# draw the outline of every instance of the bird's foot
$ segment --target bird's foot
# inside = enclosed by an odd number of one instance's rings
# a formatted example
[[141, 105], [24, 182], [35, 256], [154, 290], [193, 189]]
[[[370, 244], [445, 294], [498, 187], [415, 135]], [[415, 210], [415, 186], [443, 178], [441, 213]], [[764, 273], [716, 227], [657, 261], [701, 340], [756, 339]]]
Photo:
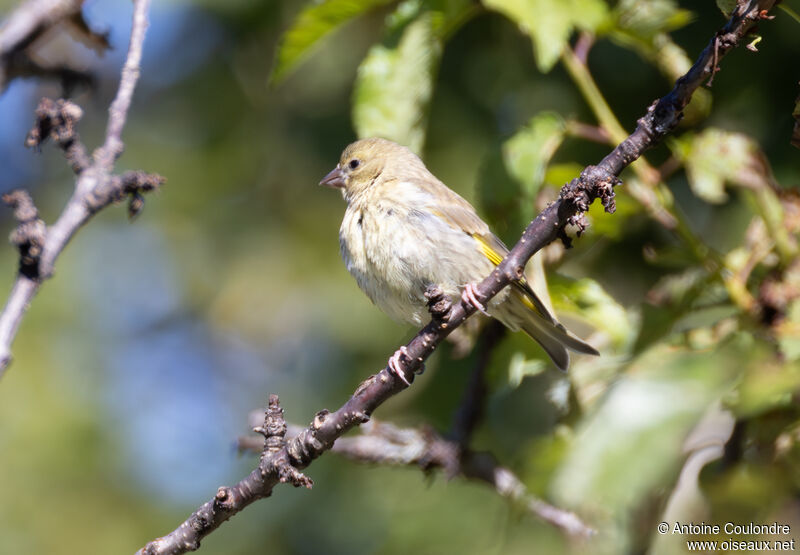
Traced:
[[432, 284], [428, 285], [424, 294], [427, 301], [428, 309], [433, 319], [439, 321], [447, 321], [452, 307], [452, 301], [450, 297], [444, 293], [440, 286]]
[[388, 368], [408, 386], [412, 384], [406, 377], [400, 366], [400, 360], [402, 356], [409, 360], [411, 359], [405, 346], [401, 346], [390, 358], [388, 362]]
[[475, 284], [471, 283], [467, 283], [464, 287], [464, 289], [461, 296], [463, 301], [471, 305], [484, 315], [490, 316], [487, 311], [484, 305], [478, 300], [476, 295], [477, 289]]

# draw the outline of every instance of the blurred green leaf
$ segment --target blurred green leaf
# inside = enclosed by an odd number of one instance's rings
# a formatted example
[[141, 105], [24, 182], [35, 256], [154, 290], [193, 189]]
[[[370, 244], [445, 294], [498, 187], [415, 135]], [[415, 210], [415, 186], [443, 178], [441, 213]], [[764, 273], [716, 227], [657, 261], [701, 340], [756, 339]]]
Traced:
[[[625, 47], [633, 50], [646, 60], [657, 66], [660, 72], [671, 82], [676, 80], [688, 71], [692, 64], [692, 59], [687, 55], [686, 51], [673, 40], [669, 33], [685, 26], [693, 20], [694, 16], [690, 11], [681, 8], [672, 0], [620, 0], [614, 11], [617, 24], [610, 29], [610, 38]], [[690, 127], [706, 117], [710, 111], [712, 98], [709, 90], [697, 89], [693, 95], [685, 110], [682, 125]]]
[[386, 29], [389, 34], [400, 32], [422, 13], [429, 12], [433, 19], [433, 29], [438, 38], [444, 40], [473, 14], [477, 12], [477, 7], [473, 0], [405, 0], [398, 5], [396, 9], [386, 18]]
[[644, 256], [648, 264], [666, 269], [678, 269], [682, 270], [696, 263], [696, 258], [693, 253], [689, 252], [683, 245], [677, 244], [673, 245], [666, 245], [656, 249], [652, 245], [648, 245], [644, 250]]
[[397, 33], [401, 33], [404, 28], [411, 23], [422, 13], [424, 4], [423, 0], [406, 0], [399, 3], [395, 10], [390, 13], [386, 18], [385, 23], [385, 28], [388, 34]]
[[693, 19], [692, 12], [680, 8], [674, 0], [620, 0], [614, 10], [617, 26], [621, 29], [643, 39], [651, 39], [658, 34], [675, 30], [687, 25]]
[[530, 36], [534, 44], [534, 55], [540, 71], [547, 72], [555, 65], [572, 32], [576, 29], [594, 31], [608, 21], [608, 9], [606, 3], [600, 0], [483, 0], [484, 6], [504, 14], [517, 24], [523, 32]]
[[544, 177], [544, 181], [548, 184], [550, 184], [559, 189], [565, 184], [569, 182], [573, 179], [579, 176], [582, 171], [584, 166], [576, 162], [568, 162], [549, 165]]
[[[661, 73], [671, 82], [676, 81], [689, 70], [693, 62], [684, 49], [674, 42], [670, 35], [666, 33], [659, 33], [646, 41], [634, 41], [633, 48], [638, 51], [641, 56], [655, 64]], [[710, 113], [712, 105], [712, 96], [711, 91], [705, 88], [700, 88], [695, 90], [688, 105], [684, 109], [684, 116], [680, 123], [682, 127], [690, 128], [706, 118]]]
[[693, 303], [698, 296], [700, 290], [708, 281], [708, 272], [702, 268], [690, 267], [680, 272], [664, 275], [649, 291], [647, 295], [648, 301], [659, 306], [685, 304]]
[[[647, 303], [642, 304], [642, 322], [633, 352], [639, 352], [650, 347], [654, 343], [671, 334], [703, 329], [702, 335], [720, 340], [710, 328], [725, 319], [737, 315], [738, 309], [728, 303], [728, 292], [716, 279], [715, 275], [709, 274], [707, 270], [695, 267], [690, 267], [680, 272], [663, 276], [647, 293]], [[737, 327], [733, 326], [729, 331], [734, 331]]]
[[641, 307], [641, 322], [638, 336], [633, 349], [633, 353], [639, 353], [649, 348], [663, 337], [671, 332], [675, 321], [677, 317], [673, 311], [666, 308], [645, 303]]
[[510, 175], [521, 184], [528, 201], [532, 202], [543, 182], [548, 163], [562, 143], [565, 132], [565, 124], [561, 116], [553, 112], [543, 112], [531, 119], [527, 125], [504, 143], [502, 148], [504, 161]]
[[286, 77], [310, 52], [312, 48], [322, 38], [346, 22], [376, 7], [390, 3], [395, 0], [324, 0], [320, 2], [315, 2], [303, 9], [290, 29], [284, 34], [278, 49], [277, 60], [272, 73], [271, 79], [273, 83], [277, 83]]
[[[558, 170], [554, 173], [545, 165], [535, 170], [535, 165], [545, 160], [536, 160], [540, 153], [533, 150], [524, 152], [516, 148], [525, 142], [521, 141], [509, 149], [509, 142], [517, 139], [526, 132], [521, 132], [504, 143], [495, 145], [488, 149], [479, 169], [476, 190], [481, 209], [481, 213], [495, 233], [508, 244], [512, 244], [518, 240], [520, 230], [524, 228], [536, 214], [536, 205], [535, 194], [544, 180], [549, 185], [559, 188], [567, 181], [578, 175], [582, 168], [576, 164], [553, 166]], [[530, 178], [533, 173], [539, 173], [540, 170], [547, 170], [539, 181]], [[523, 191], [523, 179], [528, 181], [530, 189]], [[516, 166], [517, 176], [511, 176], [511, 166]], [[565, 181], [557, 182], [550, 178], [553, 174], [558, 180], [563, 176]], [[529, 168], [528, 173], [522, 170], [527, 164]]]
[[671, 484], [684, 458], [681, 447], [687, 435], [713, 401], [726, 393], [742, 368], [735, 363], [746, 350], [748, 341], [732, 341], [713, 352], [689, 352], [662, 346], [650, 350], [634, 362], [627, 375], [614, 384], [596, 409], [581, 425], [569, 453], [554, 482], [556, 498], [567, 505], [587, 511], [621, 516], [637, 507], [651, 494]]
[[737, 4], [737, 0], [716, 0], [716, 5], [720, 10], [726, 17], [730, 17]]
[[574, 280], [556, 274], [551, 276], [548, 281], [548, 286], [552, 302], [557, 312], [562, 313], [567, 313], [590, 324], [594, 327], [605, 332], [610, 338], [615, 347], [622, 347], [630, 342], [636, 330], [631, 318], [623, 307], [604, 290], [600, 284], [589, 278]]
[[[786, 469], [786, 479], [791, 481], [793, 489], [800, 487], [800, 422], [795, 419], [792, 423], [784, 427], [774, 440], [776, 462]], [[782, 480], [782, 487], [786, 482]]]
[[[671, 79], [676, 80], [690, 69], [692, 62], [684, 49], [679, 46], [666, 34], [658, 34], [650, 41], [649, 45], [651, 50], [648, 52], [654, 59], [662, 73]], [[705, 103], [710, 106], [710, 92], [705, 90], [708, 99]], [[699, 89], [694, 92], [704, 91], [704, 89]]]
[[749, 353], [736, 363], [738, 367], [746, 370], [742, 380], [736, 391], [727, 399], [729, 405], [740, 418], [753, 417], [780, 407], [789, 407], [795, 404], [794, 396], [800, 385], [800, 364], [796, 362], [785, 362], [775, 355], [774, 346], [751, 336], [752, 345]]
[[[589, 223], [588, 233], [614, 239], [621, 237], [629, 231], [626, 226], [631, 216], [641, 215], [641, 205], [628, 194], [616, 195], [616, 210], [613, 217], [609, 216], [600, 202], [593, 202], [587, 215]], [[576, 162], [548, 163], [543, 179], [544, 186], [559, 189], [564, 185], [580, 175], [584, 168], [582, 164]]]
[[522, 352], [515, 352], [512, 356], [509, 366], [508, 375], [508, 385], [512, 388], [517, 388], [525, 377], [538, 375], [548, 368], [548, 364], [541, 359], [526, 359]]
[[434, 33], [433, 14], [427, 11], [406, 27], [397, 46], [392, 49], [382, 45], [373, 46], [359, 68], [354, 92], [353, 121], [359, 137], [381, 136], [407, 146], [416, 152], [420, 152], [424, 143], [426, 112], [433, 90], [434, 73], [441, 53], [441, 43]]
[[[594, 202], [590, 207], [587, 217], [589, 224], [588, 233], [610, 239], [620, 239], [630, 232], [629, 224], [631, 217], [641, 216], [642, 213], [641, 206], [631, 195], [624, 194], [615, 196], [616, 206], [616, 210], [611, 218], [600, 202]], [[550, 182], [549, 173], [546, 182]]]
[[678, 141], [682, 146], [674, 152], [682, 157], [686, 165], [689, 182], [693, 192], [700, 198], [710, 203], [721, 203], [726, 200], [725, 183], [728, 182], [754, 188], [762, 187], [766, 182], [763, 165], [759, 160], [759, 152], [756, 144], [748, 136], [738, 133], [734, 133], [710, 127], [697, 135], [684, 136]]
[[537, 438], [531, 442], [525, 453], [526, 466], [521, 477], [530, 491], [537, 495], [547, 495], [548, 488], [553, 476], [567, 452], [573, 438], [569, 427], [561, 425], [557, 427], [552, 434]]
[[673, 327], [674, 331], [681, 332], [702, 328], [707, 328], [713, 326], [722, 320], [737, 315], [739, 310], [736, 306], [727, 304], [725, 305], [708, 307], [692, 311], [686, 314], [677, 320]]
[[796, 361], [800, 359], [800, 300], [796, 299], [790, 303], [785, 320], [781, 322], [777, 328], [777, 333], [780, 349], [784, 356], [789, 361]]
[[477, 195], [481, 208], [481, 214], [487, 221], [498, 236], [513, 241], [518, 237], [519, 231], [525, 224], [521, 217], [522, 207], [520, 200], [521, 193], [519, 182], [512, 178], [504, 161], [501, 145], [497, 144], [488, 150], [480, 166], [477, 181]]

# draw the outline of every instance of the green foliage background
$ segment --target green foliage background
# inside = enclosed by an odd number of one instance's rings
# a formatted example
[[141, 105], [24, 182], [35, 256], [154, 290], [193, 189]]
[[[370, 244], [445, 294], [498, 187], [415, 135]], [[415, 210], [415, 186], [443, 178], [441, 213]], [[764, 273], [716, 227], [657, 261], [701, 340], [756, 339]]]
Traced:
[[[256, 462], [252, 457], [237, 458], [230, 445], [245, 431], [247, 412], [278, 392], [289, 420], [305, 424], [319, 408], [335, 408], [414, 331], [392, 323], [361, 294], [339, 260], [337, 230], [345, 206], [337, 194], [316, 185], [352, 139], [378, 133], [420, 151], [433, 173], [474, 203], [509, 244], [560, 186], [606, 154], [654, 99], [665, 94], [725, 20], [713, 2], [566, 0], [329, 0], [315, 3], [198, 0], [154, 5], [142, 74], [125, 134], [126, 150], [117, 167], [162, 173], [169, 181], [132, 226], [121, 209], [107, 209], [75, 238], [32, 307], [14, 344], [15, 362], [0, 385], [0, 482], [7, 497], [0, 510], [0, 553], [126, 553], [171, 530], [221, 485], [239, 480]], [[311, 493], [281, 488], [226, 524], [203, 543], [201, 553], [554, 553], [571, 551], [681, 553], [681, 538], [657, 535], [657, 522], [785, 522], [800, 539], [800, 416], [796, 405], [800, 376], [800, 266], [797, 262], [800, 169], [797, 150], [789, 146], [797, 88], [797, 22], [783, 10], [760, 26], [759, 54], [740, 48], [724, 59], [712, 88], [699, 91], [676, 135], [623, 174], [614, 216], [592, 207], [588, 232], [568, 252], [555, 245], [544, 251], [552, 299], [562, 319], [603, 351], [600, 358], [577, 358], [565, 377], [524, 337], [508, 336], [493, 355], [487, 415], [473, 441], [520, 475], [533, 493], [581, 515], [601, 532], [589, 545], [576, 545], [479, 484], [426, 476], [416, 469], [363, 467], [326, 455], [308, 470], [316, 485]], [[46, 147], [40, 156], [20, 147], [38, 97], [60, 94], [52, 83], [16, 82], [0, 99], [6, 118], [1, 142], [0, 188], [28, 187], [47, 222], [53, 222], [69, 193], [72, 179], [58, 152]], [[88, 111], [79, 129], [90, 147], [100, 141], [126, 43], [130, 7], [97, 1], [87, 4], [87, 19], [94, 28], [111, 27], [114, 50], [103, 61], [68, 38], [53, 38], [41, 55], [87, 65], [100, 75], [96, 91], [78, 90], [75, 99]], [[472, 357], [455, 359], [449, 345], [432, 357], [426, 374], [374, 416], [400, 424], [446, 430], [469, 373]], [[587, 70], [566, 48], [581, 31], [596, 34]], [[17, 261], [11, 247], [0, 250], [0, 291], [10, 289]], [[580, 123], [603, 126], [608, 145], [582, 139]], [[3, 230], [13, 227], [9, 212], [2, 212]], [[671, 168], [663, 182], [653, 170]]]

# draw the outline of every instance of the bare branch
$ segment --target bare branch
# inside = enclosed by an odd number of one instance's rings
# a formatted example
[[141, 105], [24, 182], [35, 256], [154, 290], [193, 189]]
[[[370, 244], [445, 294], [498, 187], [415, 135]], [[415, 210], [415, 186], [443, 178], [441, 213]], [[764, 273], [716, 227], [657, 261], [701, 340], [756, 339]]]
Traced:
[[69, 96], [76, 87], [81, 86], [91, 89], [95, 84], [95, 76], [90, 72], [72, 68], [65, 65], [44, 65], [26, 56], [17, 54], [6, 64], [5, 71], [0, 66], [0, 93], [3, 89], [3, 72], [5, 76], [5, 85], [19, 77], [23, 77], [54, 80], [60, 83], [64, 96]]
[[579, 62], [585, 65], [588, 63], [588, 58], [589, 52], [594, 44], [594, 36], [588, 32], [582, 32], [579, 37], [573, 49], [575, 55]]
[[154, 540], [137, 553], [148, 555], [160, 553], [183, 553], [199, 549], [201, 539], [218, 527], [229, 518], [256, 500], [270, 495], [273, 487], [278, 483], [291, 483], [296, 487], [312, 488], [313, 482], [299, 471], [290, 461], [285, 447], [286, 443], [285, 438], [287, 427], [277, 395], [270, 395], [268, 407], [264, 414], [264, 422], [253, 430], [265, 437], [256, 450], [263, 450], [258, 467], [233, 487], [219, 487], [214, 498], [199, 508], [177, 529], [168, 535]]
[[38, 273], [38, 262], [45, 240], [46, 228], [44, 223], [39, 217], [38, 212], [29, 194], [23, 190], [15, 190], [2, 196], [2, 201], [14, 209], [14, 215], [19, 223], [17, 228], [10, 234], [10, 242], [20, 251], [20, 258], [19, 273], [28, 277], [35, 277]]
[[588, 526], [574, 513], [561, 509], [531, 495], [525, 486], [515, 474], [507, 468], [499, 465], [490, 455], [478, 453], [468, 458], [462, 463], [464, 475], [471, 478], [482, 480], [492, 485], [500, 495], [523, 507], [533, 515], [546, 522], [555, 526], [571, 536], [578, 538], [585, 538], [595, 534], [595, 530]]
[[[533, 516], [555, 526], [571, 536], [586, 537], [593, 535], [595, 531], [573, 513], [565, 511], [531, 495], [518, 477], [509, 469], [499, 465], [490, 454], [465, 450], [458, 442], [446, 439], [432, 431], [397, 427], [389, 423], [372, 421], [362, 427], [363, 433], [353, 437], [343, 437], [336, 441], [331, 451], [356, 462], [397, 466], [417, 466], [426, 471], [442, 468], [449, 479], [459, 476], [483, 482], [495, 489], [497, 493], [525, 509]], [[261, 452], [263, 443], [255, 435], [239, 438], [239, 448], [243, 451]], [[289, 430], [290, 435], [296, 435], [303, 429], [293, 425]]]
[[269, 399], [268, 407], [266, 411], [263, 426], [254, 428], [254, 432], [262, 434], [265, 438], [263, 451], [260, 464], [263, 474], [276, 473], [280, 483], [290, 482], [296, 487], [304, 486], [309, 489], [313, 486], [313, 482], [293, 467], [282, 447], [286, 445], [285, 437], [287, 430], [287, 425], [283, 416], [283, 410], [280, 406], [278, 396], [273, 394]]
[[476, 361], [461, 402], [454, 416], [451, 430], [449, 436], [463, 451], [468, 447], [470, 438], [483, 413], [485, 400], [487, 392], [486, 379], [486, 373], [494, 348], [500, 341], [505, 334], [506, 328], [499, 322], [493, 319], [482, 332], [476, 351]]
[[4, 57], [27, 46], [33, 40], [40, 35], [42, 30], [48, 28], [57, 22], [68, 18], [79, 12], [84, 0], [31, 0], [22, 4], [7, 17], [0, 31], [0, 57]]
[[127, 56], [123, 67], [121, 79], [117, 94], [109, 109], [109, 117], [104, 144], [95, 154], [98, 168], [105, 173], [110, 173], [116, 160], [122, 153], [124, 146], [121, 139], [121, 135], [125, 124], [132, 99], [134, 90], [140, 74], [140, 68], [143, 46], [146, 30], [148, 26], [147, 14], [149, 9], [149, 0], [140, 0], [135, 3], [131, 35]]
[[[560, 236], [568, 222], [581, 226], [583, 216], [595, 198], [600, 199], [607, 212], [615, 211], [613, 187], [618, 184], [621, 171], [649, 149], [662, 141], [677, 125], [694, 91], [711, 72], [712, 57], [718, 61], [745, 36], [756, 22], [765, 17], [776, 0], [748, 0], [741, 3], [723, 29], [717, 33], [687, 73], [679, 79], [671, 92], [651, 105], [632, 133], [596, 166], [587, 166], [580, 176], [562, 188], [559, 198], [545, 209], [526, 229], [517, 243], [497, 268], [476, 287], [477, 298], [483, 305], [505, 287], [523, 275], [525, 264], [533, 254]], [[363, 382], [348, 401], [335, 412], [319, 411], [312, 423], [272, 456], [284, 457], [298, 470], [307, 467], [313, 460], [334, 447], [334, 443], [349, 430], [368, 421], [374, 410], [389, 398], [409, 386], [386, 367]], [[181, 553], [198, 548], [201, 540], [234, 514], [257, 498], [268, 496], [278, 481], [277, 473], [263, 476], [264, 460], [263, 456], [259, 468], [237, 485], [257, 488], [240, 503], [227, 504], [214, 513], [215, 499], [208, 502], [171, 533], [148, 544], [139, 553], [152, 555]], [[432, 319], [405, 347], [409, 356], [400, 359], [398, 366], [409, 382], [441, 341], [476, 310], [465, 301], [450, 307], [439, 306], [443, 299], [429, 296]], [[486, 466], [482, 475], [513, 498], [521, 495], [518, 482], [508, 472], [498, 471]], [[530, 501], [531, 510], [537, 506], [537, 501]]]
[[[134, 5], [133, 25], [130, 44], [117, 95], [111, 106], [109, 120], [104, 144], [90, 158], [76, 131], [76, 125], [82, 115], [81, 109], [70, 101], [43, 99], [36, 111], [36, 124], [25, 142], [36, 149], [49, 138], [62, 149], [77, 176], [75, 190], [56, 222], [37, 237], [35, 264], [24, 259], [31, 252], [22, 253], [21, 269], [5, 307], [0, 315], [0, 378], [11, 361], [11, 345], [26, 310], [44, 280], [51, 277], [55, 261], [75, 233], [99, 210], [126, 197], [130, 198], [129, 213], [134, 216], [141, 208], [143, 201], [141, 193], [153, 190], [165, 181], [162, 177], [141, 172], [130, 172], [120, 177], [111, 174], [115, 160], [122, 152], [121, 136], [134, 89], [139, 76], [139, 66], [147, 22], [149, 0], [135, 0]], [[50, 0], [26, 3], [18, 12], [25, 15], [20, 23], [12, 18], [12, 24], [7, 24], [0, 35], [0, 53], [4, 43], [14, 43], [10, 38], [24, 36], [23, 31], [36, 23], [43, 24], [50, 20], [36, 19], [28, 10], [70, 6], [79, 10], [81, 2], [56, 2]], [[12, 241], [22, 250], [14, 236], [30, 238], [30, 231], [21, 219], [20, 225], [12, 236]], [[48, 11], [51, 17], [62, 12]], [[17, 211], [20, 205], [17, 198]]]
[[35, 125], [28, 134], [25, 142], [26, 146], [39, 149], [43, 143], [50, 139], [63, 151], [75, 174], [80, 174], [91, 165], [91, 160], [85, 146], [81, 143], [77, 130], [77, 124], [84, 114], [81, 108], [72, 102], [63, 99], [55, 101], [48, 98], [42, 98], [35, 112], [36, 120]]
[[601, 126], [594, 126], [573, 120], [569, 120], [566, 125], [566, 133], [572, 136], [605, 145], [614, 144], [608, 132]]
[[92, 32], [83, 20], [81, 11], [83, 0], [28, 0], [8, 15], [0, 29], [0, 94], [4, 91], [11, 79], [20, 76], [55, 77], [61, 80], [65, 89], [76, 83], [91, 82], [91, 76], [85, 72], [67, 67], [45, 67], [32, 60], [28, 53], [29, 48], [49, 29], [63, 22], [68, 24], [84, 42], [89, 42], [97, 49], [108, 49], [108, 44], [105, 34]]

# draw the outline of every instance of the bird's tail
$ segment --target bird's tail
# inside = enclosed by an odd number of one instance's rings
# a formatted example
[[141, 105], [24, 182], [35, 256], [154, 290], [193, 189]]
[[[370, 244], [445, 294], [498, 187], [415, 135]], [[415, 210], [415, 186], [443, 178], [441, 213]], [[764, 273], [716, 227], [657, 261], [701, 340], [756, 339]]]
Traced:
[[599, 355], [598, 351], [592, 346], [571, 334], [566, 328], [554, 319], [531, 289], [523, 283], [522, 286], [512, 291], [508, 303], [511, 309], [509, 316], [515, 320], [516, 327], [521, 329], [532, 338], [539, 343], [556, 365], [562, 370], [567, 370], [569, 363], [569, 354], [567, 349], [584, 354]]

